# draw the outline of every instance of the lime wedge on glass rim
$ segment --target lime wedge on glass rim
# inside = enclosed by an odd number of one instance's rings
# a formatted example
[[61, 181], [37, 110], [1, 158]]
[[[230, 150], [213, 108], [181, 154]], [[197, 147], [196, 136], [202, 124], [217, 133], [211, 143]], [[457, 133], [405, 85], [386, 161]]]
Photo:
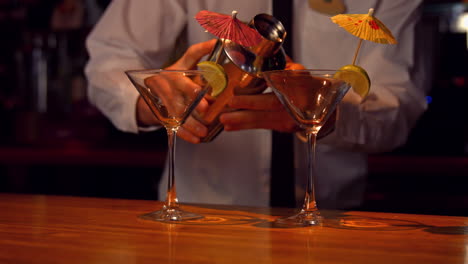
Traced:
[[334, 77], [338, 79], [342, 80], [350, 84], [355, 92], [363, 98], [367, 96], [369, 92], [371, 83], [370, 79], [366, 71], [362, 67], [355, 65], [345, 65], [339, 69], [339, 71], [335, 73]]
[[210, 95], [214, 97], [218, 96], [226, 87], [227, 85], [227, 76], [223, 67], [217, 63], [216, 62], [208, 61], [203, 61], [197, 64], [197, 65], [200, 70], [206, 71], [203, 75], [203, 76], [210, 85], [212, 89], [211, 93]]

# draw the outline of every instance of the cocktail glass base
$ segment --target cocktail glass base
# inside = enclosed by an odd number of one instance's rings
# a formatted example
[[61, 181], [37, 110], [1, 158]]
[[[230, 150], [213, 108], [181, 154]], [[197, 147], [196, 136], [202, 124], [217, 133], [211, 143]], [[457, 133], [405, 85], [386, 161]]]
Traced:
[[279, 219], [275, 220], [274, 224], [278, 226], [293, 227], [297, 227], [314, 226], [321, 225], [323, 222], [323, 217], [320, 215], [319, 211], [307, 211], [303, 210], [300, 212], [292, 216], [281, 218], [277, 218]]
[[164, 222], [171, 222], [182, 221], [195, 220], [204, 218], [204, 216], [195, 213], [189, 212], [175, 208], [164, 208], [158, 211], [148, 213], [140, 216], [140, 218], [147, 220], [157, 221]]

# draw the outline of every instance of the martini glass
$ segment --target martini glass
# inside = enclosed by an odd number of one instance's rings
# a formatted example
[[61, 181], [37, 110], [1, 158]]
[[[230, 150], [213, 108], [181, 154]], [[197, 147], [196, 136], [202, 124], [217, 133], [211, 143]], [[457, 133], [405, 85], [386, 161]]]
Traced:
[[315, 166], [316, 144], [317, 134], [326, 121], [334, 111], [350, 87], [349, 84], [333, 77], [339, 71], [331, 70], [307, 70], [287, 70], [269, 71], [262, 73], [265, 79], [288, 112], [305, 132], [307, 137], [307, 141], [308, 175], [304, 201], [302, 208], [299, 213], [289, 217], [277, 219], [276, 223], [288, 226], [302, 226], [319, 225], [323, 220], [317, 207], [314, 188], [314, 178], [316, 177]]
[[175, 147], [177, 131], [207, 92], [210, 87], [203, 77], [206, 72], [199, 70], [130, 70], [125, 72], [129, 78], [146, 102], [155, 116], [167, 130], [168, 138], [168, 145], [169, 173], [167, 191], [164, 207], [161, 210], [144, 214], [142, 218], [151, 220], [168, 222], [199, 219], [204, 217], [194, 213], [181, 210], [177, 199], [175, 177], [174, 173], [175, 159]]

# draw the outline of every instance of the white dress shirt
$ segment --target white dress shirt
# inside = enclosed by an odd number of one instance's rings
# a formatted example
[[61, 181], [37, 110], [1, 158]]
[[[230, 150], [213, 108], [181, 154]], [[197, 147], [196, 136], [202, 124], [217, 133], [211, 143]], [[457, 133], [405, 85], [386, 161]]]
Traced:
[[[364, 41], [356, 64], [366, 69], [371, 79], [371, 92], [365, 101], [351, 91], [347, 95], [340, 106], [339, 116], [334, 132], [319, 142], [317, 149], [317, 164], [316, 191], [319, 208], [345, 208], [359, 205], [362, 199], [367, 168], [367, 153], [388, 151], [404, 144], [411, 129], [426, 107], [422, 72], [416, 67], [414, 30], [418, 16], [416, 10], [421, 1], [387, 0], [361, 0], [357, 1], [345, 1], [348, 13], [367, 13], [369, 8], [375, 8], [375, 16], [385, 23], [398, 41], [398, 45], [384, 45]], [[138, 133], [135, 110], [138, 93], [123, 72], [129, 69], [160, 68], [167, 63], [175, 49], [211, 39], [212, 35], [204, 30], [194, 18], [198, 11], [206, 10], [229, 14], [234, 10], [238, 10], [238, 18], [246, 22], [259, 13], [271, 13], [272, 5], [270, 0], [185, 0], [113, 0], [86, 41], [90, 57], [85, 71], [89, 81], [89, 99], [122, 131]], [[192, 144], [181, 140], [177, 141], [175, 176], [179, 201], [184, 202], [268, 206], [269, 198], [271, 143], [271, 131], [258, 129], [235, 132], [223, 132], [211, 143]], [[351, 62], [359, 40], [332, 22], [329, 17], [310, 8], [307, 0], [294, 0], [294, 46], [295, 60], [309, 68], [336, 69]], [[302, 198], [306, 172], [305, 142], [295, 140], [297, 197]], [[165, 171], [160, 186], [160, 199], [164, 199], [166, 191], [167, 171]]]

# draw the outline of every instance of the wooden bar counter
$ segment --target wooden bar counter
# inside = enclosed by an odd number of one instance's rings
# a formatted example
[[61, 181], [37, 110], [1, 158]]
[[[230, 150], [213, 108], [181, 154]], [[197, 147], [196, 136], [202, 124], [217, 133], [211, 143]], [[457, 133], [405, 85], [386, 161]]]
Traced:
[[186, 264], [197, 263], [361, 263], [445, 263], [468, 264], [468, 217], [458, 217], [360, 212], [322, 211], [327, 220], [323, 226], [300, 228], [283, 228], [272, 225], [272, 221], [279, 216], [293, 213], [288, 209], [281, 209], [204, 205], [182, 205], [186, 209], [206, 215], [206, 219], [183, 224], [166, 224], [139, 219], [139, 215], [161, 208], [162, 202], [151, 201], [12, 194], [0, 194], [0, 263], [182, 263]]

